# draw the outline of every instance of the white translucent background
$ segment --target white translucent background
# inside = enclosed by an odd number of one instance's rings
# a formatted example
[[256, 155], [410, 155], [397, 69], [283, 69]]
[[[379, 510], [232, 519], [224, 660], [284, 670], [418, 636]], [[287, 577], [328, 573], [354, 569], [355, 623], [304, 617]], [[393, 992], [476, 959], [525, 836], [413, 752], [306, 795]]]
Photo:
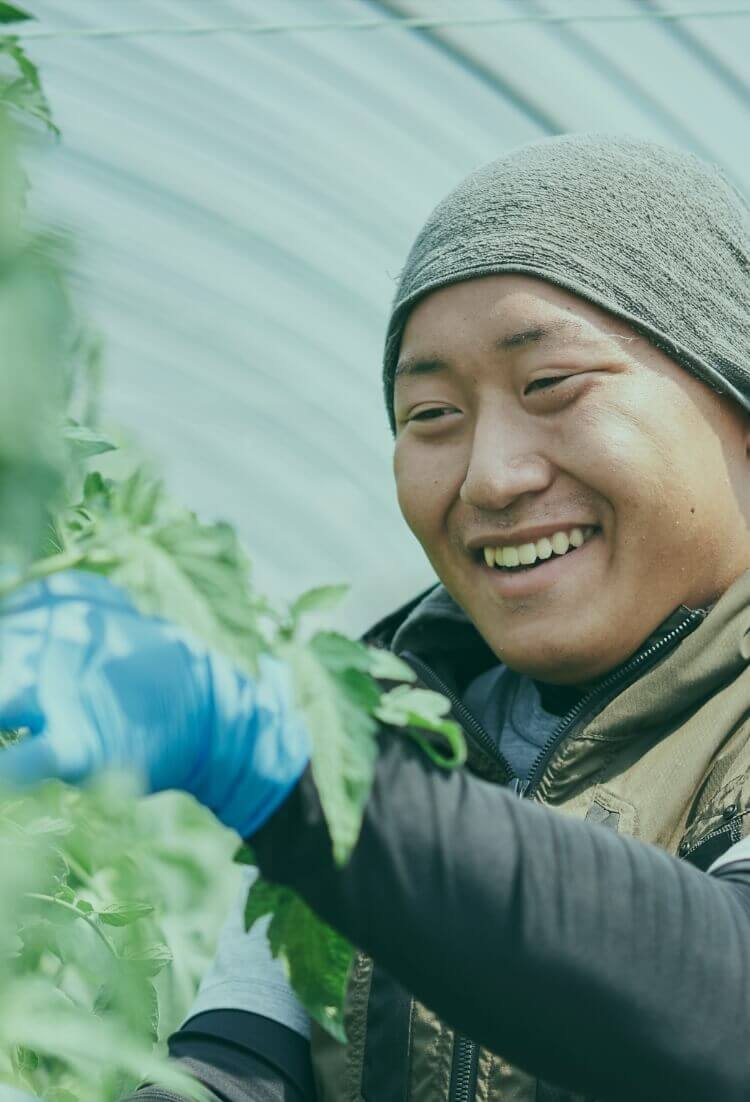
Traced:
[[[107, 341], [106, 416], [132, 432], [161, 468], [175, 494], [207, 517], [224, 517], [237, 525], [252, 554], [259, 587], [275, 596], [289, 596], [310, 585], [350, 579], [354, 590], [339, 623], [355, 632], [431, 583], [431, 569], [398, 512], [390, 466], [392, 442], [381, 397], [380, 356], [391, 296], [411, 241], [434, 204], [469, 171], [519, 143], [561, 131], [597, 129], [634, 133], [689, 148], [722, 164], [747, 193], [750, 189], [750, 3], [629, 0], [432, 0], [420, 3], [367, 0], [23, 0], [39, 18], [34, 30], [92, 27], [150, 28], [382, 18], [393, 22], [386, 30], [298, 31], [275, 34], [139, 35], [109, 39], [61, 37], [26, 42], [40, 69], [64, 138], [33, 167], [34, 206], [82, 236], [82, 285], [88, 309]], [[403, 15], [449, 16], [651, 13], [668, 11], [749, 9], [744, 17], [665, 21], [522, 23], [416, 31], [397, 26]]]

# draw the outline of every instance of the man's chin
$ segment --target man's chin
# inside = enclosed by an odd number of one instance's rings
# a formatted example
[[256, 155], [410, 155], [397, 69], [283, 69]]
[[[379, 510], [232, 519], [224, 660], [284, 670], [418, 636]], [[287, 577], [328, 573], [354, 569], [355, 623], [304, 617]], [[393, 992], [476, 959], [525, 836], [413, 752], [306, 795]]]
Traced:
[[546, 632], [543, 639], [529, 640], [485, 638], [493, 652], [508, 668], [538, 681], [563, 686], [574, 686], [584, 688], [604, 675], [618, 663], [604, 657], [601, 648], [571, 646], [570, 631], [561, 631], [559, 638]]

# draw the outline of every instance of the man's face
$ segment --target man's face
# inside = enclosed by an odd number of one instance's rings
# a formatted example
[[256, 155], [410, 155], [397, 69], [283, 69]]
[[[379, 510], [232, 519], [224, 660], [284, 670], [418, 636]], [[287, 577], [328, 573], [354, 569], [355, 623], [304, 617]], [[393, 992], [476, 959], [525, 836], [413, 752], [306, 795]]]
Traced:
[[[413, 309], [403, 334], [395, 392], [397, 428], [394, 467], [401, 511], [446, 588], [472, 620], [499, 660], [544, 681], [582, 685], [618, 665], [681, 603], [698, 608], [715, 600], [750, 564], [749, 420], [736, 404], [716, 394], [614, 316], [546, 282], [524, 276], [498, 275], [461, 282], [431, 293]], [[505, 564], [488, 566], [485, 553]]]

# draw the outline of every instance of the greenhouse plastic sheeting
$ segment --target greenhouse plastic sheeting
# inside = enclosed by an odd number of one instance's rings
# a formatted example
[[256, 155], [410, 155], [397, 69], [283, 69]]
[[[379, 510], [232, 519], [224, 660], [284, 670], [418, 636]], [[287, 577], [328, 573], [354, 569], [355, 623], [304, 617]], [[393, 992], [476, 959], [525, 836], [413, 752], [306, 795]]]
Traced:
[[[118, 28], [126, 33], [108, 38], [62, 35], [25, 43], [40, 67], [63, 139], [54, 149], [36, 152], [33, 205], [80, 237], [81, 299], [106, 341], [105, 419], [122, 426], [162, 468], [174, 494], [206, 516], [225, 517], [237, 525], [251, 551], [259, 586], [275, 596], [292, 595], [306, 586], [351, 579], [354, 589], [339, 623], [354, 631], [431, 583], [431, 570], [398, 512], [391, 470], [392, 444], [381, 399], [380, 356], [389, 303], [410, 242], [430, 209], [464, 174], [515, 145], [558, 131], [592, 129], [631, 132], [692, 149], [719, 162], [743, 189], [750, 189], [749, 95], [750, 16], [659, 20], [660, 11], [739, 8], [739, 4], [620, 2], [391, 2], [292, 0], [26, 0], [38, 19], [32, 31]], [[389, 21], [387, 28], [251, 33], [131, 33], [157, 29], [362, 19]], [[407, 30], [397, 20], [422, 14], [446, 25]], [[520, 17], [527, 21], [468, 25], [468, 17]], [[599, 17], [554, 24], [539, 17], [572, 13]], [[600, 18], [609, 12], [639, 17], [615, 22]]]

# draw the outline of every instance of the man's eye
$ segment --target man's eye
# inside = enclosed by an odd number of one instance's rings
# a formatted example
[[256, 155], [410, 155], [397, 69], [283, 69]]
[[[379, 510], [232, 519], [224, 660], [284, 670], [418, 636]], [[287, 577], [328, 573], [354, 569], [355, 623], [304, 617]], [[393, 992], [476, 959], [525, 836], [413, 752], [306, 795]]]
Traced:
[[450, 412], [450, 407], [434, 407], [429, 409], [424, 410], [412, 415], [408, 420], [413, 421], [424, 421], [433, 420], [439, 417], [446, 412]]
[[525, 387], [524, 394], [527, 395], [537, 390], [548, 389], [562, 382], [572, 376], [553, 376], [536, 379], [531, 382]]

